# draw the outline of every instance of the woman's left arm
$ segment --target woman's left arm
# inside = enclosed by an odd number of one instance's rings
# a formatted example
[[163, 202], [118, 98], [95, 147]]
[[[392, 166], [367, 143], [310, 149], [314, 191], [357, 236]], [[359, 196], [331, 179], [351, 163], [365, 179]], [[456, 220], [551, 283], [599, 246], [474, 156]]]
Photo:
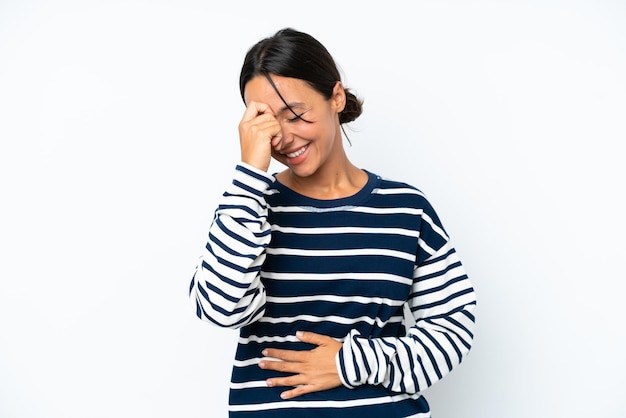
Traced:
[[382, 385], [395, 392], [417, 393], [439, 381], [463, 360], [471, 348], [475, 321], [474, 313], [476, 304], [475, 292], [454, 248], [447, 241], [444, 245], [417, 266], [414, 271], [414, 282], [408, 303], [415, 322], [405, 337], [393, 338], [369, 338], [362, 336], [354, 329], [345, 339], [336, 359], [341, 381], [346, 387], [354, 387], [365, 384]]

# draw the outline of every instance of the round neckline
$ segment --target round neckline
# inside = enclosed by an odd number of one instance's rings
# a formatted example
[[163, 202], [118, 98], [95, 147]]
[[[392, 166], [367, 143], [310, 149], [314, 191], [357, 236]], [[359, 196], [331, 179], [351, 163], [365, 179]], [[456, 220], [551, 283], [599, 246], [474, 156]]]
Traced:
[[319, 199], [307, 196], [293, 190], [282, 183], [274, 176], [273, 188], [280, 192], [280, 200], [288, 201], [289, 205], [323, 207], [331, 207], [351, 205], [355, 205], [363, 202], [368, 199], [374, 189], [379, 185], [380, 177], [364, 169], [362, 170], [369, 176], [366, 183], [362, 188], [352, 195], [334, 199]]

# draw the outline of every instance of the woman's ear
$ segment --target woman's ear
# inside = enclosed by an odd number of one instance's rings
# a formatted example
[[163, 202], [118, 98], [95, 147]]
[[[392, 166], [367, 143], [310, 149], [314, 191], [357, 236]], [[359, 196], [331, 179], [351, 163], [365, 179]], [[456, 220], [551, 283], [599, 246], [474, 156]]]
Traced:
[[331, 99], [331, 103], [334, 110], [338, 113], [344, 110], [346, 103], [346, 94], [342, 84], [340, 81], [337, 81], [334, 87]]

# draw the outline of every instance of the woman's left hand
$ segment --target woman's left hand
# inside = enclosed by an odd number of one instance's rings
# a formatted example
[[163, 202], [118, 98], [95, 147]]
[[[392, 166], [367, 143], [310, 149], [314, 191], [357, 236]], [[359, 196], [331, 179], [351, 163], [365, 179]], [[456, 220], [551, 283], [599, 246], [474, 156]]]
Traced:
[[303, 342], [313, 344], [318, 347], [308, 351], [283, 350], [270, 348], [263, 350], [263, 356], [275, 358], [281, 361], [261, 360], [259, 365], [262, 369], [279, 371], [292, 374], [292, 376], [280, 378], [271, 378], [266, 381], [267, 385], [271, 387], [284, 386], [291, 386], [295, 388], [281, 393], [281, 399], [290, 399], [304, 394], [331, 389], [341, 385], [335, 361], [336, 356], [343, 344], [330, 337], [310, 332], [297, 332], [296, 336]]

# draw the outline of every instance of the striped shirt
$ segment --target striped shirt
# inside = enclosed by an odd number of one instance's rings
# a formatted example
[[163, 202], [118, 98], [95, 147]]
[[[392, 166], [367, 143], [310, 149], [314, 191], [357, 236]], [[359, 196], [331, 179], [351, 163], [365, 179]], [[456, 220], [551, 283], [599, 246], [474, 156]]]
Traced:
[[[230, 386], [229, 416], [242, 418], [323, 417], [430, 417], [429, 407], [421, 392], [442, 378], [461, 362], [470, 349], [473, 336], [475, 296], [472, 286], [440, 220], [424, 195], [416, 187], [386, 179], [369, 172], [367, 184], [353, 196], [331, 200], [319, 200], [300, 195], [276, 181], [274, 177], [245, 164], [236, 167], [233, 182], [222, 196], [209, 231], [208, 241], [190, 285], [190, 296], [197, 316], [218, 326], [240, 329]], [[343, 344], [335, 360], [343, 386], [286, 400], [278, 397], [287, 387], [266, 387], [266, 379], [284, 374], [257, 367], [264, 348], [308, 350], [314, 347], [298, 340], [295, 335], [299, 329], [333, 337]]]

